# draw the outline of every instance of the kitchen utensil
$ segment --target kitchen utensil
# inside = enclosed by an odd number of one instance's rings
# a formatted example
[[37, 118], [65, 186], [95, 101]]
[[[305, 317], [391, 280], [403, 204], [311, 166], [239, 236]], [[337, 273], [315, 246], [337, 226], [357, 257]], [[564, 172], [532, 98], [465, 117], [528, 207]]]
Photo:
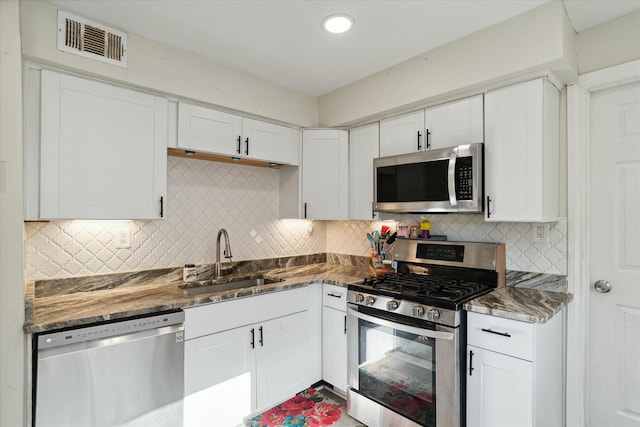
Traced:
[[386, 245], [390, 245], [395, 242], [395, 241], [397, 237], [397, 232], [395, 232], [387, 239], [386, 244]]
[[373, 236], [369, 233], [367, 233], [367, 238], [371, 246], [372, 251], [375, 251], [375, 240]]

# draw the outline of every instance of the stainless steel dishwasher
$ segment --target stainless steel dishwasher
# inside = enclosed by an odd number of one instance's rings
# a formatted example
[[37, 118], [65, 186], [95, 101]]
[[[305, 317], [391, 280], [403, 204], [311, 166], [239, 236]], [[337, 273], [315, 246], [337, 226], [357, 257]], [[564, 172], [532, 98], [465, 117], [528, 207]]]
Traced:
[[36, 350], [35, 358], [34, 425], [38, 427], [55, 426], [73, 427], [102, 426], [182, 426], [184, 378], [184, 313], [181, 311], [96, 325], [77, 329], [34, 335]]

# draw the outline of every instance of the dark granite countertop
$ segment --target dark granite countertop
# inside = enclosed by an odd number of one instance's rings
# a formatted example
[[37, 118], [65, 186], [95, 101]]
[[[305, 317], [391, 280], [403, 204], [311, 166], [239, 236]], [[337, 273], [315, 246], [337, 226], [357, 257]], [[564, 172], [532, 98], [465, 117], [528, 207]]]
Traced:
[[567, 292], [567, 276], [517, 271], [507, 271], [507, 286], [475, 299], [464, 304], [464, 310], [532, 323], [544, 323], [550, 319], [573, 299], [573, 295]]
[[[184, 284], [180, 276], [181, 269], [150, 270], [158, 274], [146, 274], [136, 273], [112, 275], [91, 276], [53, 281], [28, 282], [25, 296], [26, 312], [24, 329], [26, 333], [33, 333], [86, 325], [99, 322], [184, 308], [300, 287], [319, 282], [345, 286], [371, 275], [369, 267], [353, 266], [322, 262], [298, 266], [273, 268], [259, 271], [259, 273], [283, 280], [276, 283], [242, 289], [197, 295], [188, 295], [178, 286]], [[37, 285], [47, 282], [46, 289], [40, 290]], [[52, 288], [58, 288], [56, 293]]]
[[[359, 281], [372, 274], [368, 258], [333, 254], [317, 254], [305, 256], [241, 262], [234, 264], [233, 274], [224, 278], [255, 273], [283, 280], [275, 283], [235, 290], [188, 296], [179, 286], [185, 284], [182, 280], [182, 269], [174, 268], [92, 276], [34, 281], [27, 282], [25, 292], [25, 333], [34, 333], [87, 325], [100, 322], [179, 309], [296, 288], [319, 282], [344, 286]], [[566, 292], [566, 277], [542, 274], [510, 271], [507, 275], [507, 288], [498, 290], [465, 304], [465, 310], [525, 321], [543, 323], [556, 313], [573, 298]], [[213, 265], [198, 266], [198, 276], [202, 281], [212, 277]]]

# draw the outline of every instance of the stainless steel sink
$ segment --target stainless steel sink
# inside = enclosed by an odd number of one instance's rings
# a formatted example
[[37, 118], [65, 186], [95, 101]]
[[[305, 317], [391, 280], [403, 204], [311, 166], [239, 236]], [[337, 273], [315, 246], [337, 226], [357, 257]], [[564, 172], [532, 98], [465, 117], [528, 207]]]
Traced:
[[255, 275], [232, 278], [225, 278], [214, 280], [207, 280], [191, 283], [184, 284], [179, 286], [183, 291], [190, 295], [196, 295], [242, 289], [280, 282], [283, 280], [266, 276], [259, 274], [261, 275]]

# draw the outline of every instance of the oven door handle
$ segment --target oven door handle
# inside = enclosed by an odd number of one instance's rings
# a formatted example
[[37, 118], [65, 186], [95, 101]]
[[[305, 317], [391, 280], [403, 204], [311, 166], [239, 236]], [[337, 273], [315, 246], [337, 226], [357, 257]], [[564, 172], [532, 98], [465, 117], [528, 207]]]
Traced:
[[453, 340], [454, 336], [454, 332], [434, 331], [429, 329], [425, 329], [390, 321], [373, 316], [361, 313], [349, 307], [347, 310], [348, 315], [382, 326], [393, 328], [405, 332], [436, 339]]

